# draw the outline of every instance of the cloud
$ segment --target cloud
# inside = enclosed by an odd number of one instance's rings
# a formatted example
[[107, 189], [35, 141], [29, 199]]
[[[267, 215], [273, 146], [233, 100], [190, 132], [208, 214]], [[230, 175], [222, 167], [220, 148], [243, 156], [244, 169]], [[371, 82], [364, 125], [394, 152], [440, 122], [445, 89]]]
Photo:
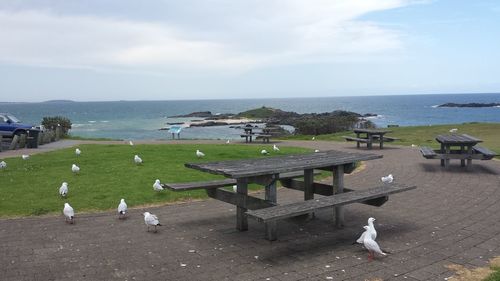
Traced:
[[55, 6], [42, 9], [0, 10], [0, 62], [40, 66], [132, 70], [159, 73], [174, 69], [197, 70], [243, 71], [261, 67], [285, 64], [331, 62], [387, 53], [402, 48], [403, 42], [398, 31], [385, 28], [376, 23], [361, 20], [362, 15], [409, 5], [413, 1], [393, 0], [366, 0], [348, 1], [338, 0], [290, 1], [274, 0], [253, 2], [252, 5], [231, 1], [220, 0], [216, 1], [193, 1], [198, 5], [191, 4], [192, 9], [171, 5], [169, 9], [178, 9], [183, 18], [170, 18], [163, 20], [133, 19], [117, 15], [103, 16], [58, 12]]

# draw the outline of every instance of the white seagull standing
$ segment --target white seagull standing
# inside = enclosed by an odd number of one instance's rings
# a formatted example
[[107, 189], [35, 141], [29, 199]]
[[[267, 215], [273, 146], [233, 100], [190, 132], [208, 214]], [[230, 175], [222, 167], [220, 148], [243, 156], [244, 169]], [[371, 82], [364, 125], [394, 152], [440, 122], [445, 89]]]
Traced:
[[263, 149], [262, 151], [261, 149], [261, 154], [263, 155], [267, 155], [269, 152], [267, 150]]
[[315, 136], [314, 137], [313, 135], [312, 140], [315, 140]]
[[280, 151], [279, 147], [275, 145], [273, 145], [273, 149], [275, 152]]
[[196, 155], [199, 159], [200, 158], [205, 156], [205, 154], [199, 150], [196, 150]]
[[451, 133], [455, 133], [459, 130], [457, 128], [453, 128], [448, 131]]
[[131, 141], [129, 141], [129, 145], [132, 146], [134, 146], [134, 143]]
[[30, 157], [30, 155], [24, 154], [22, 156], [23, 161], [24, 160], [28, 160]]
[[80, 168], [75, 164], [73, 164], [72, 167], [72, 171], [74, 174], [78, 174], [80, 172]]
[[156, 179], [154, 184], [153, 185], [153, 189], [156, 191], [160, 191], [164, 190], [163, 185], [162, 187], [161, 183], [159, 179]]
[[233, 190], [236, 194], [237, 190], [237, 185], [233, 185]]
[[4, 169], [7, 168], [7, 163], [5, 161], [1, 161], [0, 164], [0, 169]]
[[68, 192], [68, 186], [67, 182], [63, 182], [60, 188], [59, 189], [59, 193], [62, 197], [66, 197]]
[[82, 151], [78, 148], [76, 148], [75, 151], [76, 156], [80, 156], [81, 152]]
[[[365, 235], [363, 242], [364, 247], [368, 250], [369, 253], [368, 258], [369, 261], [373, 260], [373, 259], [375, 256], [375, 254], [380, 254], [378, 255], [386, 256], [387, 254], [383, 252], [380, 248], [380, 247], [376, 241], [372, 239], [371, 235]], [[369, 230], [369, 226], [364, 226], [365, 230]]]
[[228, 139], [226, 142], [226, 144], [230, 144], [230, 140]]
[[146, 224], [148, 228], [147, 230], [149, 233], [149, 228], [150, 226], [154, 226], [155, 228], [155, 232], [157, 232], [157, 226], [161, 226], [161, 225], [156, 215], [152, 214], [148, 212], [145, 212], [143, 213], [144, 217], [145, 224]]
[[391, 174], [387, 175], [389, 176], [385, 176], [381, 177], [381, 181], [384, 183], [392, 183], [394, 179], [393, 175]]
[[121, 219], [125, 218], [125, 217], [127, 210], [127, 205], [124, 199], [121, 199], [121, 200], [118, 206], [118, 218]]
[[377, 234], [376, 230], [373, 223], [375, 220], [375, 218], [371, 217], [368, 220], [368, 226], [369, 228], [362, 233], [360, 237], [356, 240], [357, 243], [362, 244], [363, 244], [364, 238], [366, 235], [370, 235], [373, 240], [376, 240]]
[[65, 217], [65, 221], [70, 223], [73, 224], [74, 222], [74, 209], [67, 203], [65, 203], [64, 206], [63, 213]]
[[134, 158], [134, 162], [137, 164], [142, 164], [143, 160], [137, 155], [135, 155]]

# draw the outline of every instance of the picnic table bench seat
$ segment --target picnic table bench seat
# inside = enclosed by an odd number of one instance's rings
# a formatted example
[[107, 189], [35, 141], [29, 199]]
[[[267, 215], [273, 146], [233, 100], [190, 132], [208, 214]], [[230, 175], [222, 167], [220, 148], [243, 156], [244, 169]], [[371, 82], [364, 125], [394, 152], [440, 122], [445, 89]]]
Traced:
[[[232, 179], [228, 178], [228, 179], [215, 180], [198, 182], [174, 183], [166, 183], [161, 185], [165, 188], [167, 188], [173, 191], [180, 191], [202, 189], [211, 189], [230, 186], [236, 185], [236, 179]], [[304, 173], [302, 171], [293, 172], [281, 173], [279, 176], [280, 179], [289, 179], [303, 177]], [[320, 172], [315, 171], [315, 174], [319, 174]]]
[[[396, 141], [401, 139], [398, 138], [384, 136], [383, 139], [384, 142], [391, 142]], [[380, 137], [378, 135], [374, 135], [371, 137], [375, 140], [378, 140]]]
[[318, 199], [314, 199], [285, 205], [280, 205], [267, 208], [247, 211], [246, 214], [249, 217], [265, 223], [301, 215], [310, 213], [317, 210], [361, 202], [387, 196], [391, 194], [402, 192], [416, 188], [416, 186], [410, 186], [395, 184], [390, 184], [376, 187], [364, 190], [355, 190], [323, 197]]
[[359, 138], [347, 136], [343, 136], [343, 138], [347, 141], [354, 141], [367, 143], [370, 140], [363, 138]]
[[493, 151], [492, 151], [487, 148], [480, 146], [473, 146], [472, 148], [476, 154], [477, 153], [484, 155], [483, 156], [482, 160], [489, 160], [496, 156], [497, 154]]
[[256, 139], [262, 139], [264, 143], [265, 142], [269, 142], [269, 141], [272, 136], [271, 134], [258, 134], [256, 137]]
[[423, 146], [424, 147], [420, 147], [420, 151], [422, 154], [422, 156], [428, 159], [432, 159], [437, 157], [438, 155], [433, 149], [429, 147]]

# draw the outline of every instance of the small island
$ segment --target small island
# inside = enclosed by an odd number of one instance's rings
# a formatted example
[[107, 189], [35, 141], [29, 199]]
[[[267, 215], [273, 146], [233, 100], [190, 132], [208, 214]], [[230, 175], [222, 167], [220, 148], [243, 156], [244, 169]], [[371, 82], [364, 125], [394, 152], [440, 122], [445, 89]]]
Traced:
[[491, 107], [500, 107], [500, 103], [447, 103], [443, 104], [437, 106], [439, 107], [454, 107], [465, 108], [463, 107], [470, 108]]

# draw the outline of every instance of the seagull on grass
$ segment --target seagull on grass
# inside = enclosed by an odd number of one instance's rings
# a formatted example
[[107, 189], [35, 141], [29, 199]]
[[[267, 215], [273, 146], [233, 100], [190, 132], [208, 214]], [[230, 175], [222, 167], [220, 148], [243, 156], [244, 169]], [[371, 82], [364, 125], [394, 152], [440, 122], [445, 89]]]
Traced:
[[67, 182], [63, 182], [59, 189], [59, 192], [60, 196], [65, 197], [67, 196], [68, 190], [68, 186]]
[[134, 158], [134, 162], [139, 165], [140, 164], [144, 163], [143, 162], [143, 160], [137, 155], [135, 155]]
[[199, 158], [201, 158], [205, 156], [205, 154], [199, 150], [196, 150], [196, 156]]
[[274, 144], [273, 146], [273, 150], [276, 152], [280, 151], [279, 147]]
[[78, 174], [80, 172], [80, 168], [75, 164], [73, 164], [72, 167], [72, 171], [74, 174]]
[[385, 176], [381, 177], [381, 181], [384, 183], [392, 183], [394, 179], [393, 175], [391, 174], [387, 175], [389, 176]]
[[450, 129], [449, 132], [451, 133], [455, 133], [459, 130], [456, 128], [452, 128], [454, 129]]
[[161, 225], [156, 215], [152, 214], [148, 212], [145, 212], [143, 213], [144, 217], [144, 221], [148, 228], [147, 231], [149, 232], [150, 225], [155, 227], [155, 231], [153, 232], [157, 232], [157, 226], [161, 226]]
[[[369, 253], [368, 258], [369, 261], [373, 260], [376, 254], [383, 256], [386, 256], [387, 254], [383, 252], [377, 242], [373, 239], [372, 239], [371, 235], [365, 235], [363, 240], [363, 244], [366, 249], [367, 249]], [[369, 230], [371, 228], [368, 226], [364, 226], [365, 230]]]
[[226, 142], [226, 144], [230, 144], [230, 140], [228, 139]]
[[370, 235], [373, 240], [376, 240], [377, 234], [376, 230], [373, 223], [375, 220], [375, 218], [371, 217], [368, 220], [368, 229], [366, 229], [356, 241], [356, 243], [363, 244], [364, 238], [366, 235]]
[[30, 157], [30, 155], [24, 154], [22, 156], [23, 161], [24, 160], [28, 160]]
[[233, 185], [233, 190], [236, 194], [237, 190], [237, 185]]
[[7, 163], [5, 161], [1, 161], [0, 164], [0, 170], [3, 169], [7, 168]]
[[153, 187], [154, 191], [160, 191], [164, 190], [164, 189], [159, 179], [156, 179], [154, 185], [153, 183]]
[[64, 206], [63, 213], [65, 217], [65, 221], [68, 223], [73, 224], [74, 222], [74, 209], [67, 203], [65, 203]]
[[267, 150], [263, 149], [262, 151], [261, 149], [261, 154], [264, 155], [268, 155], [269, 153]]
[[121, 199], [121, 200], [118, 206], [118, 218], [121, 219], [125, 218], [125, 217], [127, 210], [127, 205], [124, 199]]
[[80, 156], [81, 152], [82, 151], [78, 148], [76, 148], [75, 151], [76, 156]]
[[134, 146], [134, 143], [131, 141], [129, 141], [129, 145], [132, 146]]
[[314, 152], [317, 153], [321, 151], [317, 149], [316, 148]]

